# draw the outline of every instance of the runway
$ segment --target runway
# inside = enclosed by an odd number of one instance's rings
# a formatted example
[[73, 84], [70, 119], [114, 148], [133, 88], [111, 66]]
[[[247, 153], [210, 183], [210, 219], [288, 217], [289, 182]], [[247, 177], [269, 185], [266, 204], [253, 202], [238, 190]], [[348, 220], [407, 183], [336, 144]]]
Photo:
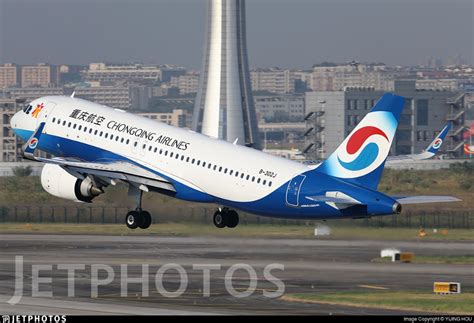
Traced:
[[[268, 297], [264, 294], [278, 291], [277, 279], [284, 283], [284, 293], [323, 293], [348, 290], [361, 290], [372, 291], [376, 289], [425, 291], [431, 293], [433, 281], [453, 281], [462, 283], [462, 291], [474, 291], [474, 270], [472, 265], [435, 264], [374, 263], [370, 260], [379, 256], [381, 248], [394, 247], [420, 255], [429, 256], [458, 255], [474, 255], [473, 242], [426, 242], [351, 240], [247, 239], [198, 237], [194, 238], [143, 236], [50, 235], [11, 234], [1, 234], [0, 239], [0, 312], [14, 314], [44, 313], [49, 314], [148, 314], [156, 315], [229, 314], [416, 314], [411, 311], [402, 311], [333, 305], [296, 303]], [[228, 292], [229, 268], [246, 264], [254, 269], [258, 277], [255, 290], [249, 297], [237, 298]], [[156, 274], [165, 264], [184, 268], [188, 284], [181, 296], [173, 298], [156, 287]], [[99, 287], [97, 298], [91, 294], [92, 268], [97, 265], [106, 265], [112, 268], [115, 277], [109, 283]], [[10, 305], [5, 302], [15, 293], [15, 256], [23, 256], [23, 296], [18, 304]], [[40, 276], [51, 277], [51, 282], [39, 283], [39, 292], [52, 292], [52, 297], [32, 297], [33, 279], [32, 265], [51, 265], [51, 269], [43, 269]], [[149, 281], [149, 296], [142, 296], [143, 284], [129, 283], [126, 295], [121, 295], [121, 279], [125, 265], [128, 277], [146, 277]], [[249, 288], [249, 273], [237, 269], [230, 278], [233, 289], [242, 293]], [[162, 277], [163, 286], [169, 291], [175, 291], [180, 288], [182, 280], [177, 270], [169, 270]], [[195, 270], [195, 266], [220, 266], [210, 272], [209, 295], [205, 295], [203, 270]], [[59, 266], [78, 264], [85, 266], [68, 279], [68, 271], [59, 269]], [[264, 270], [268, 265], [284, 265], [284, 270], [272, 270], [273, 280], [264, 275]], [[74, 280], [74, 297], [69, 297], [68, 284]], [[147, 275], [143, 274], [143, 264], [149, 265]], [[106, 272], [102, 271], [98, 278], [103, 279]]]

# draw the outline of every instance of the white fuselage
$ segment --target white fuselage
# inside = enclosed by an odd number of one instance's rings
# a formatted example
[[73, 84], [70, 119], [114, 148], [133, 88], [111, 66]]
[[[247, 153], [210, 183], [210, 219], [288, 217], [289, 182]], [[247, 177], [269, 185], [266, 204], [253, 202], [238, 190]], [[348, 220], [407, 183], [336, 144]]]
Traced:
[[[45, 134], [71, 140], [114, 153], [175, 180], [191, 188], [221, 199], [239, 202], [247, 202], [261, 199], [297, 175], [309, 170], [308, 166], [282, 158], [269, 155], [254, 149], [212, 138], [187, 130], [175, 127], [143, 117], [76, 98], [55, 96], [38, 99], [47, 106], [42, 113], [48, 113], [44, 130]], [[82, 158], [86, 154], [79, 152], [73, 157]], [[102, 120], [98, 126], [98, 120]], [[95, 119], [90, 117], [96, 115]]]

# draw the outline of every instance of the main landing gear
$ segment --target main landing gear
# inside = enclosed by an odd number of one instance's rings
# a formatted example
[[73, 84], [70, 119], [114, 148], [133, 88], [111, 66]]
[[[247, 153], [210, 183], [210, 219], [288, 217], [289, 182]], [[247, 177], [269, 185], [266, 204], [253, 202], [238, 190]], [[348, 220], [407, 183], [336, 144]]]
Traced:
[[151, 214], [147, 211], [142, 210], [137, 208], [136, 210], [128, 212], [126, 216], [126, 221], [125, 221], [128, 228], [133, 229], [139, 228], [144, 229], [146, 229], [150, 227], [152, 221]]
[[136, 209], [128, 212], [125, 219], [125, 223], [129, 229], [134, 229], [138, 228], [145, 229], [150, 227], [152, 221], [151, 214], [147, 211], [141, 209], [141, 206], [143, 191], [131, 185], [129, 187], [129, 195], [135, 196], [137, 205]]
[[213, 220], [215, 226], [219, 228], [223, 228], [226, 227], [230, 228], [234, 228], [238, 225], [239, 221], [239, 217], [237, 212], [226, 207], [222, 208], [220, 208], [214, 213]]

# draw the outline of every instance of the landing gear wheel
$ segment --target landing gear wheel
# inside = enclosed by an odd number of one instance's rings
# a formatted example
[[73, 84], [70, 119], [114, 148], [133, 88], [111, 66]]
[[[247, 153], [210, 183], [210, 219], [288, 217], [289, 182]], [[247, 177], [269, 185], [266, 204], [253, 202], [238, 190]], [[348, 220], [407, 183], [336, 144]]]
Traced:
[[218, 211], [215, 212], [213, 218], [214, 225], [218, 228], [224, 228], [226, 225], [226, 212], [222, 212], [218, 210]]
[[231, 228], [235, 228], [238, 225], [239, 221], [239, 217], [237, 212], [233, 210], [229, 210], [227, 213], [227, 227]]
[[141, 224], [139, 224], [139, 227], [142, 229], [146, 229], [150, 227], [152, 221], [151, 214], [147, 211], [140, 211], [142, 220]]
[[141, 223], [141, 217], [139, 212], [137, 211], [131, 211], [127, 213], [125, 220], [125, 222], [128, 228], [132, 229], [136, 229]]

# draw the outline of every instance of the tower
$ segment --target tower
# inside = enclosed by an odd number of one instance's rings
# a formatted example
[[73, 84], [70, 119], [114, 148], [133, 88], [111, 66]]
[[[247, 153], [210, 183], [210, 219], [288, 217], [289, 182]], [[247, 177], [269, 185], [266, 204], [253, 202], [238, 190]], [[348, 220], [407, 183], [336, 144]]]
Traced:
[[247, 55], [246, 41], [245, 0], [208, 0], [208, 15], [203, 60], [199, 87], [194, 108], [193, 129], [209, 136], [233, 142], [238, 138], [238, 144], [243, 144], [254, 147], [259, 148], [258, 128], [250, 80]]

